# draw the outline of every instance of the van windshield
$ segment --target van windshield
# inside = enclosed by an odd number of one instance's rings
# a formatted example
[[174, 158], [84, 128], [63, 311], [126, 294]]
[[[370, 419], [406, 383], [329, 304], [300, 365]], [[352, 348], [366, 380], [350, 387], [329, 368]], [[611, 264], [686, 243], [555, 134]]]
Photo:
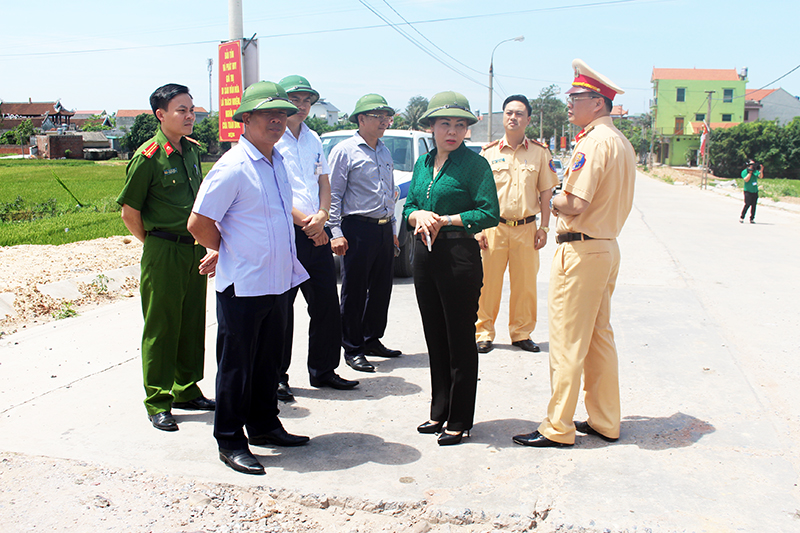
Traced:
[[[399, 137], [383, 136], [382, 140], [392, 155], [394, 170], [412, 172], [414, 167], [413, 139], [409, 137]], [[324, 153], [327, 159], [332, 149], [340, 142], [350, 137], [352, 135], [334, 135], [321, 138]]]

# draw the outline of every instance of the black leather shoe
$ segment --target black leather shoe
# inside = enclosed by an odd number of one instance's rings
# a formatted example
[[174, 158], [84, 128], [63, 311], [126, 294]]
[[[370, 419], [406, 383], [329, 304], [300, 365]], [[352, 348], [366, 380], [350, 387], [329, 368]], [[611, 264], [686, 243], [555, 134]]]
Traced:
[[422, 424], [417, 427], [418, 433], [429, 434], [434, 434], [442, 432], [444, 424], [444, 421], [438, 422], [434, 422], [429, 420]]
[[386, 347], [378, 340], [371, 343], [365, 347], [365, 355], [372, 355], [389, 358], [398, 357], [403, 353], [398, 350], [393, 350]]
[[477, 344], [477, 349], [478, 353], [486, 353], [490, 352], [493, 348], [493, 344], [492, 341], [487, 340], [485, 341], [478, 341]]
[[537, 431], [534, 431], [533, 433], [514, 436], [512, 440], [517, 444], [535, 447], [570, 447], [574, 444], [559, 443], [546, 438]]
[[293, 392], [289, 386], [288, 382], [279, 382], [276, 393], [277, 399], [284, 402], [289, 402], [294, 400]]
[[364, 355], [359, 354], [354, 356], [345, 356], [345, 360], [346, 364], [355, 370], [363, 372], [375, 372], [375, 367], [368, 361]]
[[525, 351], [532, 352], [540, 352], [540, 347], [530, 339], [526, 339], [512, 342], [513, 346], [520, 348]]
[[154, 427], [160, 430], [167, 431], [177, 431], [179, 428], [177, 423], [170, 411], [165, 411], [152, 415], [148, 415], [148, 417]]
[[289, 434], [283, 427], [279, 427], [271, 431], [262, 435], [249, 437], [249, 444], [258, 446], [271, 445], [286, 447], [292, 447], [304, 445], [310, 440], [308, 436], [302, 436]]
[[249, 450], [228, 450], [219, 448], [219, 456], [220, 460], [234, 470], [242, 473], [256, 475], [264, 475], [265, 471], [263, 466]]
[[202, 395], [194, 399], [186, 402], [173, 402], [172, 407], [177, 409], [190, 410], [215, 411], [216, 404], [214, 400], [206, 398]]
[[332, 372], [330, 376], [322, 379], [317, 379], [313, 377], [310, 377], [310, 383], [312, 386], [317, 388], [328, 387], [339, 390], [350, 390], [356, 387], [360, 383], [356, 380], [347, 380]]
[[456, 445], [461, 443], [463, 437], [469, 437], [469, 430], [465, 431], [461, 431], [454, 434], [444, 432], [439, 435], [437, 442], [440, 446], [452, 445]]
[[612, 443], [618, 441], [618, 438], [611, 438], [604, 435], [600, 433], [594, 429], [585, 421], [574, 422], [575, 427], [578, 432], [585, 434], [597, 436], [607, 442]]

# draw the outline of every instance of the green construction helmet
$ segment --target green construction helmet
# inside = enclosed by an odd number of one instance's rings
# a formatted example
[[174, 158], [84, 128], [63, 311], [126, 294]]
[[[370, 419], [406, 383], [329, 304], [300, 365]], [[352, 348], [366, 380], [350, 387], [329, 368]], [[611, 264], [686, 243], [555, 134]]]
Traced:
[[358, 114], [371, 111], [386, 111], [393, 115], [396, 113], [394, 109], [388, 106], [387, 100], [378, 94], [368, 94], [361, 97], [357, 102], [354, 111], [350, 114], [349, 119], [353, 123], [358, 124]]
[[245, 89], [240, 106], [236, 111], [232, 118], [238, 122], [242, 122], [242, 114], [259, 110], [281, 109], [286, 111], [288, 116], [295, 114], [299, 110], [288, 99], [286, 91], [279, 85], [273, 82], [265, 81], [260, 81], [251, 85]]
[[477, 119], [470, 109], [470, 105], [467, 98], [463, 94], [452, 91], [439, 92], [430, 100], [426, 111], [419, 120], [420, 124], [426, 127], [430, 127], [430, 120], [436, 118], [443, 117], [462, 118], [467, 120], [468, 125], [476, 124]]
[[287, 93], [298, 92], [306, 92], [312, 94], [312, 99], [311, 103], [312, 105], [319, 100], [319, 93], [313, 89], [307, 79], [298, 75], [291, 75], [280, 80], [279, 84]]

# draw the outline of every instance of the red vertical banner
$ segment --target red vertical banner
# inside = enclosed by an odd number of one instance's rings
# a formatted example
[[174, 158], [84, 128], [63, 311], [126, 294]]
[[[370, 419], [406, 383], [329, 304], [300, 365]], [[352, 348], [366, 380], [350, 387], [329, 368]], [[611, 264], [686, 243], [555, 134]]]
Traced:
[[219, 58], [218, 62], [219, 68], [219, 141], [237, 142], [244, 130], [243, 125], [233, 120], [233, 115], [240, 104], [243, 91], [243, 77], [241, 49], [241, 41], [237, 40], [218, 45]]
[[561, 150], [565, 150], [567, 146], [567, 138], [562, 136], [561, 138], [560, 136], [560, 146]]

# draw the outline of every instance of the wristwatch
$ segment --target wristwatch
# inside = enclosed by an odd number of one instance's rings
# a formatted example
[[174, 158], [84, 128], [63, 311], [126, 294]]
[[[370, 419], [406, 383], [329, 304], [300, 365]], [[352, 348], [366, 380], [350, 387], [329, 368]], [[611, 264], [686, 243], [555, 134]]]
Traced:
[[447, 226], [451, 226], [453, 225], [452, 218], [450, 215], [446, 215], [447, 222], [446, 224]]
[[547, 226], [540, 226], [539, 229], [540, 229], [546, 232], [546, 233], [549, 232], [550, 228]]

